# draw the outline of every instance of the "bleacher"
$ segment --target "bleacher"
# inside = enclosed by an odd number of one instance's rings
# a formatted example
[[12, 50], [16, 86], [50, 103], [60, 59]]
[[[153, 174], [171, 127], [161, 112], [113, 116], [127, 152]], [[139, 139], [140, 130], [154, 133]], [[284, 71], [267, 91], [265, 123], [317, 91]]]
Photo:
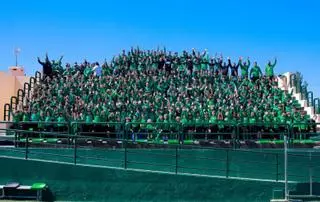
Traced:
[[294, 132], [294, 139], [306, 142], [315, 131], [314, 122], [291, 92], [278, 88], [278, 78], [273, 72], [274, 64], [268, 63], [266, 67], [266, 73], [262, 74], [259, 65], [254, 63], [249, 72], [250, 62], [239, 59], [236, 63], [222, 57], [210, 57], [206, 51], [201, 53], [194, 50], [190, 53], [185, 51], [181, 54], [164, 51], [142, 51], [138, 49], [132, 49], [127, 52], [123, 52], [104, 64], [84, 62], [80, 64], [62, 66], [61, 61], [52, 63], [53, 73], [49, 75], [39, 76], [32, 80], [18, 97], [7, 106], [7, 113], [4, 118], [13, 120], [13, 128], [22, 130], [74, 133], [119, 139], [128, 138], [137, 141], [162, 141], [180, 142], [208, 140], [227, 140], [234, 139], [236, 135], [239, 140], [255, 140], [261, 144], [272, 141], [281, 141], [285, 132]]
[[44, 201], [48, 200], [49, 192], [48, 186], [44, 183], [34, 183], [31, 185], [21, 185], [20, 183], [16, 182], [10, 182], [4, 185], [0, 185], [0, 200], [29, 200]]

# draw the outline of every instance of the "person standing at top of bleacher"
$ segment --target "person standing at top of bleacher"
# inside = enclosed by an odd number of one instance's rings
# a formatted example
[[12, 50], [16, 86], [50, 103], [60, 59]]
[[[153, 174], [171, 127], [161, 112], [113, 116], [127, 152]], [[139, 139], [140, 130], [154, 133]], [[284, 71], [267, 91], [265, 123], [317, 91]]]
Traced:
[[[229, 77], [228, 76], [229, 68], [229, 64], [227, 62], [223, 62], [221, 65], [221, 75], [225, 78]], [[229, 56], [227, 60], [230, 61], [230, 60]]]
[[48, 57], [48, 54], [46, 54], [46, 57], [44, 62], [41, 61], [39, 57], [38, 58], [38, 63], [42, 65], [43, 69], [43, 78], [44, 80], [47, 76], [52, 77], [52, 73], [53, 73], [52, 69], [52, 65]]
[[268, 62], [265, 68], [265, 74], [267, 78], [272, 79], [273, 79], [274, 75], [274, 67], [276, 66], [277, 62], [277, 58], [275, 58], [273, 65], [270, 60]]
[[237, 79], [238, 75], [238, 69], [240, 64], [240, 60], [237, 65], [235, 62], [232, 64], [231, 65], [231, 61], [229, 58], [228, 62], [228, 65], [231, 71], [231, 78], [233, 79]]
[[102, 74], [102, 67], [98, 64], [100, 63], [96, 62], [92, 70], [93, 70], [95, 76], [100, 77]]
[[250, 71], [250, 77], [253, 82], [254, 82], [259, 79], [262, 75], [262, 73], [260, 68], [257, 63], [258, 62], [254, 62], [254, 65]]
[[242, 79], [246, 79], [248, 78], [248, 74], [250, 65], [250, 61], [248, 56], [247, 61], [247, 62], [242, 60], [242, 57], [239, 58], [239, 63], [241, 70], [241, 75]]

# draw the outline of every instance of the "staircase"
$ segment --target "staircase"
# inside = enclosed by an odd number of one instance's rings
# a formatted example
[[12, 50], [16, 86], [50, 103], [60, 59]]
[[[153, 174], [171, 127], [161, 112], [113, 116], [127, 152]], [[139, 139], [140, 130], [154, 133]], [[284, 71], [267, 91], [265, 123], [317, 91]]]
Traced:
[[[303, 97], [301, 93], [297, 93], [297, 90], [295, 86], [291, 86], [290, 83], [290, 76], [294, 73], [288, 72], [286, 73], [285, 73], [280, 77], [278, 77], [278, 87], [283, 90], [287, 92], [293, 92], [292, 94], [295, 99], [296, 99], [303, 109], [316, 123], [320, 123], [320, 114], [315, 114], [315, 110], [313, 106], [308, 106], [308, 101], [304, 99], [302, 99]], [[316, 127], [320, 129], [320, 125], [318, 126]]]

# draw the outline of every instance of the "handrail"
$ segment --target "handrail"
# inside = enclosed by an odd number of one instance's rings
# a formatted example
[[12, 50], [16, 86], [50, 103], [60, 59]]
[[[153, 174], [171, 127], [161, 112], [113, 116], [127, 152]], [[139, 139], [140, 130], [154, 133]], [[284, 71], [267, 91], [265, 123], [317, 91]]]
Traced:
[[313, 104], [314, 101], [313, 96], [313, 92], [312, 91], [308, 91], [307, 94], [307, 103], [308, 107], [312, 107], [314, 103]]
[[319, 114], [320, 112], [320, 98], [314, 98], [313, 103], [314, 108], [314, 112], [315, 114]]
[[[25, 159], [32, 159], [51, 160], [52, 158], [61, 162], [71, 163], [73, 158], [75, 164], [83, 163], [83, 159], [87, 166], [88, 164], [106, 166], [110, 165], [125, 169], [138, 168], [144, 170], [161, 171], [164, 169], [172, 171], [173, 174], [204, 174], [209, 176], [236, 177], [256, 178], [257, 175], [261, 175], [261, 179], [265, 179], [277, 181], [283, 180], [283, 173], [279, 159], [282, 155], [281, 153], [269, 153], [272, 159], [267, 163], [261, 155], [267, 155], [267, 152], [260, 152], [224, 149], [213, 149], [206, 153], [207, 149], [203, 149], [198, 152], [195, 150], [188, 150], [188, 147], [181, 147], [181, 145], [170, 146], [169, 151], [164, 148], [159, 152], [144, 152], [142, 157], [140, 152], [138, 152], [133, 149], [128, 150], [128, 144], [123, 144], [124, 148], [110, 150], [115, 153], [110, 157], [100, 155], [108, 153], [102, 153], [97, 156], [93, 149], [92, 153], [82, 152], [87, 147], [69, 147], [64, 153], [62, 149], [56, 154], [54, 148], [49, 150], [33, 148], [37, 143], [31, 142], [32, 134], [37, 134], [42, 132], [34, 131], [15, 130], [17, 135], [21, 132], [27, 133], [26, 141], [17, 140], [22, 150], [17, 151], [25, 153]], [[288, 175], [297, 181], [305, 179], [306, 173], [299, 171], [295, 172], [289, 171]], [[65, 136], [75, 140], [81, 137], [68, 134]], [[222, 158], [213, 158], [211, 151], [216, 152]], [[194, 152], [192, 156], [183, 153], [184, 149]], [[308, 165], [302, 163], [298, 165], [292, 160], [291, 165], [293, 166]], [[313, 155], [312, 158], [315, 160], [320, 159], [320, 156]], [[257, 169], [258, 166], [263, 164], [263, 169]], [[309, 155], [302, 156], [309, 161]], [[259, 155], [252, 156], [246, 156], [252, 153]], [[234, 157], [232, 152], [238, 154]], [[6, 150], [0, 149], [0, 153]], [[237, 159], [240, 155], [243, 159]], [[54, 133], [45, 133], [47, 134], [54, 135]], [[313, 179], [318, 179], [316, 175]], [[109, 150], [100, 150], [104, 152]], [[59, 144], [67, 144], [66, 142]], [[9, 151], [12, 153], [16, 151]], [[250, 159], [249, 161], [244, 159]], [[73, 156], [73, 151], [75, 152]], [[197, 162], [195, 167], [195, 162]]]
[[4, 119], [2, 120], [6, 121], [10, 121], [10, 114], [11, 116], [10, 108], [10, 104], [6, 103], [5, 105], [4, 103], [4, 118], [3, 116]]

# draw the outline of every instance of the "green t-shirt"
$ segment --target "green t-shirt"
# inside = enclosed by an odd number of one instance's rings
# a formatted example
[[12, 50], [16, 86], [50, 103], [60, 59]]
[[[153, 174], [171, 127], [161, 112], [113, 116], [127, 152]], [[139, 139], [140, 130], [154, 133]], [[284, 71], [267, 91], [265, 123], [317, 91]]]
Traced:
[[14, 113], [13, 116], [13, 122], [16, 123], [17, 123], [22, 120], [23, 117], [21, 112], [17, 112], [19, 113]]
[[29, 121], [29, 117], [27, 113], [24, 113], [23, 116], [22, 120], [25, 122]]
[[31, 116], [31, 120], [32, 122], [36, 122], [40, 119], [39, 118], [37, 113], [32, 113]]
[[61, 123], [65, 122], [65, 118], [63, 116], [59, 116], [57, 119], [58, 124], [56, 125], [59, 127], [61, 127], [65, 125]]
[[87, 115], [85, 117], [85, 122], [88, 123], [92, 123], [93, 122], [92, 117], [93, 116]]
[[93, 123], [97, 123], [101, 122], [101, 119], [99, 115], [95, 115], [94, 118]]
[[241, 70], [241, 74], [243, 78], [244, 77], [247, 78], [248, 76], [248, 72], [250, 64], [250, 63], [249, 59], [246, 65], [245, 65], [240, 62], [239, 62]]
[[251, 117], [249, 120], [250, 125], [251, 124], [255, 124], [256, 122], [256, 118], [255, 117]]
[[251, 69], [250, 74], [250, 76], [255, 77], [260, 77], [262, 74], [261, 70], [259, 66], [255, 66]]
[[265, 75], [268, 77], [270, 77], [274, 75], [274, 68], [277, 62], [277, 60], [275, 60], [274, 64], [267, 64], [265, 70]]
[[211, 124], [216, 124], [217, 122], [217, 117], [215, 116], [211, 116], [209, 122]]

